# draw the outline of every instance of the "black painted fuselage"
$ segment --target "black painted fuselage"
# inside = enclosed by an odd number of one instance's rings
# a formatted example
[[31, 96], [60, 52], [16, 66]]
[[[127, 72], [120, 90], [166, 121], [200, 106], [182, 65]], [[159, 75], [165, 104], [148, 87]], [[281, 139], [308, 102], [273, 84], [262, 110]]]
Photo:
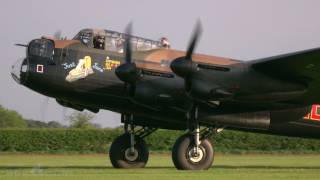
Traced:
[[252, 131], [306, 137], [320, 137], [320, 128], [317, 119], [303, 118], [311, 109], [311, 105], [320, 101], [320, 94], [315, 93], [319, 84], [319, 80], [312, 82], [316, 85], [311, 86], [299, 80], [293, 80], [285, 78], [275, 78], [252, 68], [251, 64], [229, 59], [200, 55], [195, 55], [194, 59], [197, 63], [197, 69], [192, 78], [192, 85], [186, 94], [184, 79], [178, 76], [170, 70], [170, 65], [173, 60], [181, 56], [184, 52], [167, 49], [153, 49], [145, 51], [133, 51], [133, 58], [141, 72], [139, 79], [135, 84], [134, 88], [120, 80], [115, 73], [115, 69], [124, 62], [125, 56], [123, 52], [111, 51], [88, 47], [79, 41], [73, 40], [61, 40], [40, 39], [29, 42], [27, 56], [19, 67], [21, 72], [14, 77], [22, 84], [37, 92], [54, 98], [62, 105], [79, 110], [87, 109], [94, 112], [105, 109], [123, 114], [133, 114], [136, 125], [149, 126], [170, 129], [187, 129], [185, 115], [190, 108], [192, 102], [196, 100], [199, 106], [199, 120], [202, 126], [227, 127]]

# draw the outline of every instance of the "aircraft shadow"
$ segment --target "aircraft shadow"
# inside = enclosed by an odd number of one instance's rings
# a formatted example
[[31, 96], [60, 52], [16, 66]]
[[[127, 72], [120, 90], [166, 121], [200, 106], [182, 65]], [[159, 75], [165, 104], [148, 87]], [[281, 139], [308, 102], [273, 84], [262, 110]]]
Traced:
[[224, 169], [320, 169], [320, 166], [271, 166], [255, 165], [240, 166], [232, 165], [217, 165], [213, 167], [215, 168]]
[[[0, 170], [18, 170], [37, 169], [92, 169], [92, 170], [96, 169], [101, 170], [114, 169], [113, 167], [109, 166], [0, 166]], [[320, 166], [260, 166], [250, 165], [246, 166], [226, 165], [217, 165], [212, 168], [214, 169], [267, 169], [315, 169], [319, 169], [320, 171]], [[171, 166], [154, 166], [150, 167], [146, 167], [145, 169], [172, 169], [175, 167]]]
[[7, 170], [30, 169], [103, 169], [113, 169], [113, 167], [105, 166], [41, 166], [43, 165], [39, 166], [35, 165], [37, 166], [0, 166], [0, 170]]

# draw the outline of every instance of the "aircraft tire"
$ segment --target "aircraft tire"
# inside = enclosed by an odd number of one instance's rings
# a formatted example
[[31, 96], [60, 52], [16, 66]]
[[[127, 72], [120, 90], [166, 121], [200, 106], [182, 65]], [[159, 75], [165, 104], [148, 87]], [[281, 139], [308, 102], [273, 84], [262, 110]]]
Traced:
[[110, 148], [109, 153], [110, 160], [114, 168], [142, 168], [146, 166], [148, 159], [149, 155], [149, 151], [146, 144], [144, 140], [136, 136], [135, 139], [135, 143], [134, 147], [135, 151], [133, 154], [130, 154], [130, 134], [123, 134], [115, 139], [112, 144]]
[[191, 155], [195, 153], [194, 140], [194, 136], [190, 134], [185, 134], [177, 139], [177, 140], [173, 147], [172, 154], [172, 159], [174, 164], [177, 169], [182, 170], [205, 170], [209, 169], [212, 165], [214, 158], [214, 152], [213, 147], [209, 140], [205, 139], [201, 140], [201, 143], [199, 147], [198, 152], [199, 152], [197, 156]]

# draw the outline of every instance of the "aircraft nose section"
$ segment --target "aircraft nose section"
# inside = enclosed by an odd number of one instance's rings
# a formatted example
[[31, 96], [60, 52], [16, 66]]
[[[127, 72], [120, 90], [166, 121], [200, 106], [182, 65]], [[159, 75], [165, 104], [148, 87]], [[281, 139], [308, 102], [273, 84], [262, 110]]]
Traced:
[[18, 83], [20, 84], [21, 82], [21, 78], [22, 66], [24, 59], [20, 59], [18, 60], [12, 65], [10, 70], [12, 78]]

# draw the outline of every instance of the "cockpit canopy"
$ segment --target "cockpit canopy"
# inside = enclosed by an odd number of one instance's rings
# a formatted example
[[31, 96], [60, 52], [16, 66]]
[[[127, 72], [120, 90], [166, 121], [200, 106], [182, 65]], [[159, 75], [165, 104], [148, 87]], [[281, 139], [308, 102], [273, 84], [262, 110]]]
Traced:
[[[120, 33], [115, 31], [107, 30], [87, 29], [83, 29], [72, 39], [77, 40], [78, 40], [83, 44], [89, 47], [99, 49], [111, 51], [116, 51], [120, 53], [123, 53], [123, 48], [125, 40], [128, 35], [123, 33]], [[144, 51], [161, 48], [168, 48], [160, 41], [156, 41], [144, 38], [133, 36], [131, 36], [131, 40], [132, 50], [135, 51]]]

